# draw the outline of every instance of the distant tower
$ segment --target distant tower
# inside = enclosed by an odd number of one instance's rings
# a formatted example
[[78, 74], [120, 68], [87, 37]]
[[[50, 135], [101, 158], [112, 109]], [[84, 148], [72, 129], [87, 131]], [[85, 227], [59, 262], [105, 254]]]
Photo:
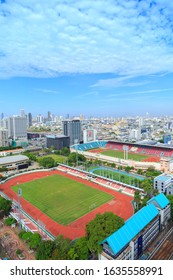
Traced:
[[28, 113], [28, 127], [31, 127], [32, 125], [32, 114], [30, 113]]
[[4, 117], [4, 113], [1, 113], [1, 121]]
[[51, 121], [51, 113], [52, 112], [48, 111], [48, 115], [47, 120], [50, 121]]
[[24, 109], [21, 109], [20, 111], [20, 115], [21, 117], [25, 117], [25, 113]]

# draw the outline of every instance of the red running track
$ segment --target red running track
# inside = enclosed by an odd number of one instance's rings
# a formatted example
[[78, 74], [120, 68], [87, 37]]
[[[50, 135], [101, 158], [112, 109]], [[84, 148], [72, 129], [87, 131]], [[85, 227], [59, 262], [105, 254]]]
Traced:
[[69, 178], [82, 183], [91, 187], [96, 188], [111, 194], [115, 197], [111, 202], [106, 203], [89, 213], [83, 216], [70, 224], [66, 226], [60, 224], [54, 221], [49, 217], [23, 198], [21, 198], [21, 204], [24, 211], [25, 211], [36, 220], [40, 220], [46, 225], [46, 229], [50, 232], [55, 236], [57, 236], [60, 234], [71, 239], [72, 240], [80, 237], [85, 235], [85, 227], [88, 222], [95, 218], [96, 214], [101, 213], [101, 214], [107, 211], [110, 211], [126, 220], [134, 214], [132, 203], [133, 197], [128, 196], [110, 189], [106, 188], [94, 183], [62, 172], [57, 170], [53, 171], [35, 172], [32, 173], [20, 175], [11, 179], [0, 186], [0, 190], [4, 192], [9, 198], [17, 200], [17, 194], [13, 191], [11, 187], [20, 184], [33, 180], [35, 180], [46, 176], [50, 176], [56, 174]]

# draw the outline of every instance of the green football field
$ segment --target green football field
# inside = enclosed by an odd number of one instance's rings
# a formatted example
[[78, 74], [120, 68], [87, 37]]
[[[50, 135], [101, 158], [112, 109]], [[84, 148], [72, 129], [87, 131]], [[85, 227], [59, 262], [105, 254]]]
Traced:
[[[101, 151], [101, 154], [109, 156], [118, 158], [123, 159], [124, 159], [124, 153], [123, 151], [111, 150], [105, 150], [104, 152], [104, 149], [102, 153]], [[132, 159], [136, 161], [141, 161], [145, 159], [149, 158], [149, 156], [137, 154], [132, 153], [128, 153], [128, 159], [129, 159], [133, 160]]]
[[28, 201], [39, 209], [51, 218], [60, 224], [67, 225], [77, 219], [86, 214], [92, 210], [100, 206], [113, 198], [113, 196], [107, 193], [91, 187], [85, 185], [81, 183], [65, 177], [58, 175], [54, 175], [46, 177], [22, 184], [13, 187], [13, 191], [17, 192], [20, 187], [22, 190], [22, 197]]

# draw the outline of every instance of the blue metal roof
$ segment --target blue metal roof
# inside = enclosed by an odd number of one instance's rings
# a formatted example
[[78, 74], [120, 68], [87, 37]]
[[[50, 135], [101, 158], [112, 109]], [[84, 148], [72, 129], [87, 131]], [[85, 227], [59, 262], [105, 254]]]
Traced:
[[150, 199], [147, 203], [148, 204], [151, 202], [156, 201], [156, 202], [162, 209], [164, 208], [170, 203], [166, 196], [162, 193], [161, 193], [156, 196]]
[[160, 175], [156, 177], [155, 176], [155, 180], [161, 181], [165, 182], [164, 181], [170, 180], [171, 176], [164, 175]]
[[125, 222], [125, 223], [122, 227], [107, 238], [102, 241], [101, 244], [107, 242], [115, 255], [125, 246], [139, 233], [142, 229], [156, 217], [159, 213], [155, 206], [152, 204], [148, 204], [150, 205], [145, 206]]

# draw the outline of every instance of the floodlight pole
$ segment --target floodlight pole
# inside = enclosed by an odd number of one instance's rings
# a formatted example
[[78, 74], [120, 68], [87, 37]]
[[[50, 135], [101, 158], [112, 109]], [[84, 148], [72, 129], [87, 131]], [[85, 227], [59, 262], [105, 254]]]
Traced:
[[22, 228], [21, 223], [21, 209], [20, 198], [22, 195], [22, 190], [20, 187], [18, 190], [18, 203], [19, 217], [18, 216], [19, 220], [18, 218], [19, 224], [20, 230]]
[[73, 140], [75, 141], [76, 147], [76, 167], [78, 167], [78, 154], [77, 149], [78, 139]]

